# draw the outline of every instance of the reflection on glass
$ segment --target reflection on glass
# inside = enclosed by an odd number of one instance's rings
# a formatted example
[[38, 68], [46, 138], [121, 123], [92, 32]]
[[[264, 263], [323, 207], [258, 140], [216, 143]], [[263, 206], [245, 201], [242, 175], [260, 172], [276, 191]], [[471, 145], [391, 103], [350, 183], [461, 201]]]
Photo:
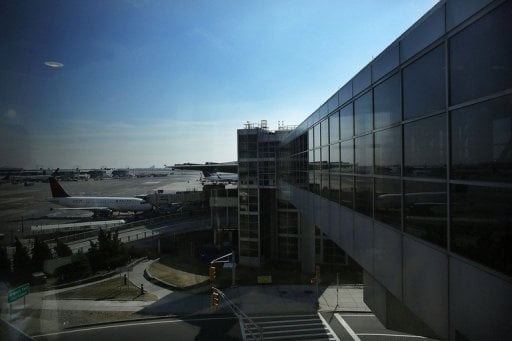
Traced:
[[324, 170], [328, 170], [329, 168], [329, 146], [325, 146], [321, 148], [321, 169]]
[[452, 159], [451, 176], [458, 179], [473, 179], [512, 182], [512, 95], [500, 98], [453, 111], [451, 118]]
[[354, 170], [354, 144], [353, 139], [340, 143], [340, 162], [341, 172], [346, 173], [352, 173]]
[[339, 172], [340, 170], [340, 146], [339, 142], [329, 146], [329, 169], [332, 171]]
[[353, 117], [353, 104], [351, 103], [341, 109], [340, 114], [340, 139], [343, 140], [350, 138], [352, 138], [354, 134], [354, 130], [353, 125], [354, 124]]
[[354, 202], [353, 204], [354, 198], [353, 199], [354, 191], [354, 178], [353, 176], [341, 175], [340, 180], [341, 195], [340, 199], [340, 203], [344, 206], [348, 207], [349, 208], [353, 208], [354, 206]]
[[441, 45], [418, 60], [403, 70], [403, 94], [404, 118], [407, 119], [419, 116], [431, 112], [445, 108], [445, 84], [444, 45]]
[[512, 275], [512, 231], [511, 227], [512, 215], [511, 205], [512, 199], [512, 190], [501, 188], [491, 188], [461, 185], [451, 185], [451, 225], [450, 238], [452, 251], [470, 259], [499, 271], [509, 276]]
[[375, 219], [390, 225], [399, 229], [401, 228], [401, 205], [402, 193], [400, 180], [384, 179], [375, 178]]
[[372, 178], [362, 177], [355, 177], [355, 210], [361, 213], [371, 217], [373, 216], [373, 183]]
[[400, 176], [401, 172], [401, 160], [402, 156], [401, 147], [401, 126], [381, 131], [375, 133], [375, 174], [390, 175], [395, 175]]
[[338, 141], [340, 137], [339, 133], [339, 112], [335, 112], [335, 113], [329, 116], [329, 143], [333, 143]]
[[355, 139], [355, 174], [371, 174], [373, 166], [373, 144], [372, 133]]
[[401, 100], [400, 93], [401, 89], [400, 82], [400, 74], [398, 73], [393, 76], [374, 88], [374, 112], [375, 128], [380, 128], [401, 121]]
[[355, 128], [355, 134], [358, 135], [370, 131], [373, 127], [373, 120], [372, 91], [368, 91], [366, 94], [356, 100], [354, 106]]
[[312, 128], [311, 127], [308, 131], [308, 149], [312, 149], [314, 146], [314, 137], [313, 139], [314, 133], [314, 129]]
[[451, 104], [455, 104], [481, 97], [512, 87], [512, 45], [510, 41], [510, 33], [512, 29], [512, 2], [506, 2], [500, 10], [493, 11], [479, 20], [450, 39], [450, 88]]
[[432, 117], [404, 125], [404, 172], [406, 176], [436, 177], [441, 178], [446, 177], [446, 154], [447, 150], [446, 143], [446, 115], [443, 114]]
[[404, 181], [404, 231], [434, 244], [446, 248], [447, 236], [447, 196], [445, 184], [410, 181]]
[[372, 70], [372, 77], [374, 82], [379, 80], [383, 76], [392, 70], [399, 65], [399, 46], [400, 45], [396, 44], [389, 47], [384, 51], [373, 61]]
[[327, 118], [326, 120], [323, 120], [320, 125], [321, 135], [321, 145], [325, 145], [329, 144], [329, 126]]
[[329, 195], [329, 199], [335, 202], [339, 203], [340, 201], [340, 187], [341, 189], [340, 182], [340, 175], [337, 173], [330, 173], [330, 178]]
[[324, 171], [320, 173], [321, 179], [321, 185], [320, 183], [321, 189], [321, 195], [326, 198], [329, 198], [330, 193], [329, 192], [329, 185], [330, 187], [329, 180], [329, 173], [325, 171]]

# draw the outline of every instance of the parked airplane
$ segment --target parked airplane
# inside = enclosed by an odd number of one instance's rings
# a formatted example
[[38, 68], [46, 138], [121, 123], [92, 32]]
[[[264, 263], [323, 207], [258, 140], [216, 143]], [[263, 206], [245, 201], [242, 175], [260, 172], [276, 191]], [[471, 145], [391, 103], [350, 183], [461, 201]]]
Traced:
[[65, 206], [64, 210], [85, 210], [92, 211], [97, 216], [110, 216], [114, 211], [123, 212], [128, 212], [132, 211], [136, 213], [139, 212], [148, 211], [153, 209], [152, 205], [143, 199], [134, 197], [93, 197], [69, 196], [53, 176], [49, 178], [50, 187], [52, 194], [52, 198], [49, 198], [49, 201], [60, 205]]
[[238, 182], [238, 174], [234, 173], [220, 172], [215, 173], [211, 173], [206, 170], [202, 169], [202, 175], [200, 179], [201, 182], [219, 182], [234, 183]]

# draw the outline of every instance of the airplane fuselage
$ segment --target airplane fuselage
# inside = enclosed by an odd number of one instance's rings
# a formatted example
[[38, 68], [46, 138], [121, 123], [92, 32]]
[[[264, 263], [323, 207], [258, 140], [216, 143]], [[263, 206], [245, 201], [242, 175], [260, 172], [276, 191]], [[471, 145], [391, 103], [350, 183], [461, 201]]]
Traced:
[[127, 212], [131, 211], [136, 212], [152, 210], [152, 205], [144, 200], [139, 198], [115, 197], [51, 197], [48, 201], [70, 208], [108, 208], [109, 210], [121, 212]]

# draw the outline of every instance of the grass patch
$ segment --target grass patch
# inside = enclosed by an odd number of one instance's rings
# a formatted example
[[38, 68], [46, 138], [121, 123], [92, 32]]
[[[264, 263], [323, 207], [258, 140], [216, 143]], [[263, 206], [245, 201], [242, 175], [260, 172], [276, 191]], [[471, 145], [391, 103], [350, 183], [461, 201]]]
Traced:
[[178, 288], [185, 288], [207, 282], [209, 280], [208, 273], [208, 264], [201, 262], [190, 257], [170, 256], [163, 256], [159, 261], [150, 265], [148, 271], [151, 275], [172, 285]]
[[117, 300], [126, 301], [130, 300], [143, 301], [155, 301], [158, 299], [155, 295], [147, 293], [140, 295], [140, 288], [136, 286], [128, 280], [125, 286], [123, 277], [117, 277], [102, 282], [79, 288], [58, 293], [44, 298], [49, 299], [77, 299], [100, 300]]

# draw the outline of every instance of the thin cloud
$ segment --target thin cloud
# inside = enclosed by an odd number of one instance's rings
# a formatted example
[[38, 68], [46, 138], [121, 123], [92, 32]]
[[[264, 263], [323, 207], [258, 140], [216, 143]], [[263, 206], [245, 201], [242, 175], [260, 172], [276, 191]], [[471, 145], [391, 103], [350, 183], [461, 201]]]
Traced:
[[47, 61], [43, 63], [45, 64], [45, 65], [52, 68], [61, 68], [65, 65], [59, 62], [53, 61]]

